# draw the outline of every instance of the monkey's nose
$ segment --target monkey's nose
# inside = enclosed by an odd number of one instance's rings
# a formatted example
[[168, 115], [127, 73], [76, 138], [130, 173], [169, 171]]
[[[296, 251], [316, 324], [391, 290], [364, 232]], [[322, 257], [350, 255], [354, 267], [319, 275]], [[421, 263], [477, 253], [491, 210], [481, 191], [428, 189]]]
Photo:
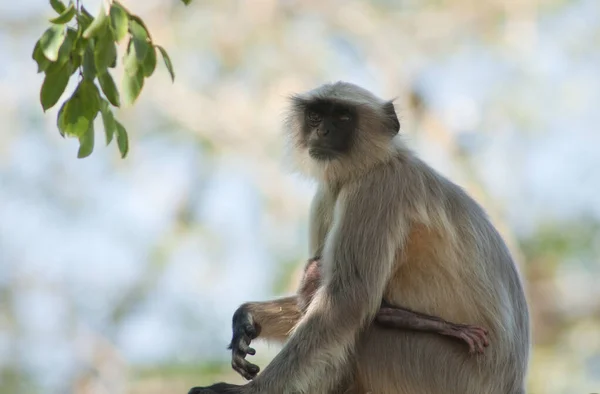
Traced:
[[322, 136], [327, 136], [329, 133], [329, 129], [327, 128], [320, 128], [319, 131], [319, 135]]

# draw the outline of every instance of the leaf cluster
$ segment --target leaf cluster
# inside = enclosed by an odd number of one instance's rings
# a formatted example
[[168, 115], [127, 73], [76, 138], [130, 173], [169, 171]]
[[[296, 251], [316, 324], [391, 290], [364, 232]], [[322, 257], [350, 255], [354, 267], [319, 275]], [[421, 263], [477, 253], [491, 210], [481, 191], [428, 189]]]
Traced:
[[[77, 157], [82, 158], [89, 156], [94, 148], [94, 121], [99, 113], [103, 121], [107, 146], [115, 136], [122, 159], [129, 151], [128, 135], [124, 126], [115, 118], [112, 109], [120, 107], [122, 103], [130, 106], [139, 97], [146, 79], [155, 72], [158, 50], [173, 81], [175, 76], [172, 63], [165, 49], [153, 43], [150, 33], [140, 17], [131, 13], [116, 0], [103, 1], [97, 16], [93, 16], [78, 2], [70, 1], [67, 5], [60, 0], [48, 0], [57, 15], [50, 20], [51, 25], [36, 42], [32, 55], [38, 67], [38, 73], [43, 72], [45, 76], [40, 92], [40, 101], [44, 112], [58, 103], [72, 77], [77, 80], [77, 85], [71, 95], [62, 104], [57, 116], [57, 126], [62, 136], [78, 138], [80, 145]], [[124, 40], [128, 40], [122, 61], [124, 69], [120, 92], [110, 71], [117, 66], [117, 45]]]

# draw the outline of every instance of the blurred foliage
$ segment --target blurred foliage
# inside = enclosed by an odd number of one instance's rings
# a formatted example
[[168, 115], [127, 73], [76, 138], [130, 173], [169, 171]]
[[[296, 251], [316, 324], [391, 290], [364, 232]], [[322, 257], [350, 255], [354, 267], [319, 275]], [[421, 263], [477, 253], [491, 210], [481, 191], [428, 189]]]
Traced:
[[600, 224], [595, 220], [593, 215], [589, 215], [579, 218], [573, 218], [572, 222], [563, 223], [548, 223], [540, 225], [538, 232], [534, 236], [522, 240], [522, 249], [529, 262], [536, 259], [544, 260], [546, 268], [555, 268], [565, 256], [577, 255], [586, 261], [595, 263], [594, 258], [598, 256], [600, 252]]

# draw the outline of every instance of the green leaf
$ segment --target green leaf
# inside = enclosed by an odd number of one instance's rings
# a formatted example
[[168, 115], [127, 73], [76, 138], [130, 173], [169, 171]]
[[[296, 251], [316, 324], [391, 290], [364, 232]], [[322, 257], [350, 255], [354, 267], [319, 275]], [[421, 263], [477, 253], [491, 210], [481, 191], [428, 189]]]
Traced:
[[120, 107], [120, 97], [115, 83], [112, 77], [108, 71], [99, 75], [98, 78], [101, 88], [104, 94], [108, 100], [112, 105], [116, 107]]
[[65, 136], [66, 125], [66, 121], [65, 114], [66, 114], [65, 109], [69, 103], [70, 99], [65, 101], [59, 110], [57, 117], [57, 127], [61, 136], [64, 138]]
[[144, 84], [144, 79], [143, 70], [141, 69], [134, 75], [129, 75], [128, 73], [124, 73], [123, 75], [122, 90], [124, 102], [127, 106], [133, 104], [140, 94]]
[[81, 81], [71, 97], [65, 102], [59, 112], [57, 124], [62, 136], [82, 138], [88, 130], [100, 110], [100, 102], [99, 91], [93, 82], [84, 79]]
[[81, 6], [81, 10], [79, 14], [77, 19], [79, 24], [80, 33], [82, 33], [79, 35], [83, 36], [83, 32], [91, 25], [94, 20], [94, 17], [86, 10], [84, 6]]
[[65, 39], [66, 35], [66, 31], [63, 25], [53, 25], [47, 29], [39, 40], [40, 46], [44, 55], [48, 60], [52, 61], [56, 61], [58, 57], [59, 50]]
[[71, 56], [71, 61], [73, 72], [77, 71], [77, 69], [81, 66], [82, 62], [82, 57], [79, 53], [75, 52], [73, 52]]
[[77, 156], [79, 158], [84, 158], [88, 156], [93, 152], [94, 146], [94, 138], [95, 136], [93, 122], [90, 122], [88, 127], [85, 132], [79, 138], [80, 145]]
[[138, 61], [138, 57], [136, 53], [135, 45], [133, 43], [133, 39], [130, 39], [127, 48], [123, 61], [125, 70], [125, 74], [131, 75], [132, 76], [137, 74], [139, 69], [141, 65]]
[[157, 60], [156, 57], [156, 51], [154, 47], [150, 47], [144, 60], [143, 67], [144, 76], [146, 77], [150, 77], [153, 73], [156, 67]]
[[191, 2], [191, 0], [182, 0], [182, 1], [186, 6], [190, 4]]
[[78, 138], [85, 133], [89, 126], [90, 120], [84, 116], [83, 110], [84, 106], [79, 96], [75, 92], [70, 99], [66, 101], [59, 112], [58, 123], [59, 130], [61, 131], [61, 135], [71, 137], [76, 137]]
[[145, 33], [144, 33], [150, 42], [151, 41], [149, 29], [147, 27], [145, 23], [140, 17], [136, 15], [130, 14], [129, 16], [129, 20], [134, 22], [143, 29]]
[[69, 63], [65, 63], [63, 67], [51, 73], [47, 73], [43, 82], [40, 93], [40, 99], [44, 112], [56, 104], [64, 92], [72, 72], [71, 66]]
[[126, 130], [123, 125], [119, 122], [115, 120], [116, 127], [115, 132], [116, 130], [116, 135], [118, 147], [122, 158], [125, 158], [128, 152], [128, 136]]
[[105, 35], [103, 35], [96, 40], [95, 51], [94, 49], [95, 67], [99, 74], [106, 72], [107, 68], [116, 61], [117, 51], [114, 41], [113, 40], [112, 35], [109, 30]]
[[149, 36], [147, 31], [139, 18], [132, 16], [129, 22], [129, 30], [132, 36], [133, 43], [138, 62], [141, 63], [143, 62], [145, 58], [150, 46], [149, 41]]
[[81, 13], [82, 15], [90, 20], [90, 24], [93, 19], [94, 19], [92, 14], [82, 5], [80, 9], [81, 9]]
[[[76, 52], [83, 57], [84, 54], [86, 49], [92, 40], [89, 40], [82, 38], [80, 33], [75, 42], [75, 46], [74, 51]], [[80, 29], [79, 34], [81, 31]]]
[[[108, 67], [111, 68], [115, 68], [117, 64], [117, 57], [115, 56], [113, 59], [113, 60], [109, 65]], [[114, 54], [116, 55], [116, 53]]]
[[79, 33], [75, 29], [68, 27], [67, 30], [65, 39], [59, 50], [58, 59], [59, 62], [65, 62], [69, 60], [72, 53], [75, 47], [76, 42], [78, 39], [77, 34]]
[[32, 59], [37, 62], [38, 68], [38, 73], [45, 71], [51, 63], [44, 55], [40, 45], [40, 44], [39, 40], [34, 47], [34, 49], [32, 55]]
[[117, 42], [121, 41], [127, 35], [128, 29], [128, 17], [127, 12], [119, 5], [114, 2], [110, 9], [110, 15], [111, 25], [115, 34]]
[[56, 24], [63, 24], [67, 23], [72, 19], [76, 12], [75, 6], [71, 3], [68, 8], [67, 8], [58, 16], [54, 18], [50, 19], [50, 22]]
[[[67, 28], [66, 36], [62, 44], [59, 49], [56, 61], [50, 64], [46, 70], [46, 73], [54, 72], [59, 69], [63, 67], [65, 63], [69, 62], [71, 58], [73, 50], [73, 45], [77, 34], [75, 30], [70, 28]], [[72, 71], [75, 70], [71, 67]]]
[[85, 105], [83, 111], [84, 115], [91, 121], [93, 121], [97, 115], [100, 110], [100, 106], [101, 100], [98, 88], [92, 81], [83, 79], [80, 83], [77, 89], [77, 93], [80, 98]]
[[107, 101], [102, 100], [101, 105], [101, 110], [102, 118], [104, 126], [106, 138], [106, 145], [109, 145], [113, 138], [114, 133], [116, 128], [116, 121]]
[[156, 49], [157, 47], [161, 53], [162, 56], [165, 64], [173, 82], [174, 82], [175, 76], [172, 63], [166, 51], [162, 46], [156, 45]]
[[96, 77], [97, 71], [95, 67], [95, 58], [93, 49], [91, 44], [88, 44], [85, 50], [83, 57], [83, 73], [84, 79], [92, 80]]
[[62, 1], [58, 0], [50, 0], [50, 4], [53, 9], [59, 14], [61, 14], [65, 11], [66, 7]]
[[103, 3], [102, 3], [98, 14], [90, 25], [83, 33], [83, 37], [87, 39], [103, 33], [108, 26], [109, 19], [106, 11], [104, 7]]

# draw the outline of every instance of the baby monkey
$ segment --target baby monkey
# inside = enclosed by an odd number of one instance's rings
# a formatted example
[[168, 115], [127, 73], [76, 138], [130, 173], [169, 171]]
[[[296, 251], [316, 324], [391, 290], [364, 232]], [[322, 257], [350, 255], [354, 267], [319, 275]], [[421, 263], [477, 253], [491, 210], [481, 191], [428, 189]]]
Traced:
[[[433, 333], [455, 338], [465, 342], [469, 348], [469, 353], [483, 353], [485, 347], [489, 345], [486, 329], [478, 326], [452, 323], [437, 317], [413, 311], [409, 309], [391, 305], [383, 300], [375, 320], [379, 324], [384, 327]], [[321, 268], [320, 255], [308, 260], [298, 292], [299, 308], [304, 313], [311, 302], [315, 293], [321, 284]]]
[[[247, 361], [245, 356], [255, 354], [255, 349], [250, 347], [251, 340], [261, 337], [284, 339], [295, 324], [305, 313], [322, 281], [322, 271], [319, 255], [308, 260], [304, 270], [303, 276], [296, 296], [288, 297], [272, 302], [245, 303], [235, 312], [232, 320], [233, 338], [228, 348], [232, 350], [232, 368], [246, 379], [251, 380], [258, 374], [259, 370], [258, 366]], [[435, 316], [429, 315], [398, 306], [394, 306], [382, 299], [381, 306], [375, 318], [376, 323], [387, 328], [433, 333], [457, 339], [467, 344], [470, 354], [482, 354], [489, 343], [487, 329], [478, 326], [453, 323]], [[278, 316], [277, 320], [273, 320], [271, 316]], [[282, 321], [288, 324], [281, 325]]]

